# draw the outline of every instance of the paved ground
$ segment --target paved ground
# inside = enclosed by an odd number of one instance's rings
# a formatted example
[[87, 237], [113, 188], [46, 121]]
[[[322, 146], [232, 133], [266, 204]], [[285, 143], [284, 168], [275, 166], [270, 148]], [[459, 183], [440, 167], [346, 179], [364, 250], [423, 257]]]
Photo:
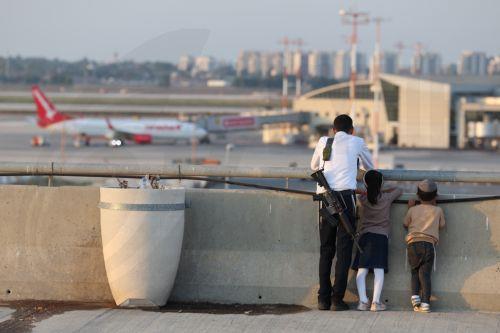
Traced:
[[89, 305], [83, 310], [70, 306], [66, 309], [58, 307], [46, 309], [35, 305], [30, 312], [26, 308], [15, 311], [6, 307], [0, 308], [0, 332], [103, 332], [440, 332], [500, 332], [500, 313], [456, 312], [421, 314], [408, 311], [388, 311], [384, 313], [376, 313], [351, 311], [339, 313], [291, 308], [280, 309], [274, 308], [236, 308], [233, 314], [230, 309], [211, 311], [205, 307], [204, 312], [197, 311], [189, 312], [184, 308], [172, 308], [156, 311], [130, 310], [105, 308], [91, 309]]

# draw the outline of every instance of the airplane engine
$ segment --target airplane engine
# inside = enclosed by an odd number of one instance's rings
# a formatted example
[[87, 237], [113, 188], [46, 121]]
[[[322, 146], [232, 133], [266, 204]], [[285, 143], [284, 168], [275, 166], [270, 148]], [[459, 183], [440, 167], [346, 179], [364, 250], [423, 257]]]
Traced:
[[138, 144], [151, 144], [152, 142], [152, 135], [146, 134], [134, 134], [133, 137], [133, 141]]

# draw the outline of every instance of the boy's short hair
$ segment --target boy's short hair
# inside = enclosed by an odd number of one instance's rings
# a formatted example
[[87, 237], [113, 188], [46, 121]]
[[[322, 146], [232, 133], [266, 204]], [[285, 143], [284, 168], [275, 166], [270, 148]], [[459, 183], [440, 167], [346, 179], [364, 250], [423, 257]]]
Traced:
[[337, 131], [342, 131], [347, 133], [351, 130], [353, 129], [353, 121], [351, 117], [349, 115], [345, 114], [341, 114], [334, 119], [333, 125], [332, 127]]
[[418, 184], [417, 194], [419, 198], [423, 201], [430, 201], [437, 197], [437, 185], [434, 181], [427, 179], [425, 179]]

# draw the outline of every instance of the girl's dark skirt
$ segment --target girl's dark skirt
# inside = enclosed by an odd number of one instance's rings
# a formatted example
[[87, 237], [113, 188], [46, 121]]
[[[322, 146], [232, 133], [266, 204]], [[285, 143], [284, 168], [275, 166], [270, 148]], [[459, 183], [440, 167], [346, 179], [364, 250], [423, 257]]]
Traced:
[[376, 268], [384, 269], [386, 274], [388, 271], [388, 237], [384, 235], [372, 233], [369, 232], [362, 235], [359, 240], [359, 244], [364, 253], [360, 254], [358, 250], [351, 268], [357, 270], [360, 268], [366, 268], [372, 270]]

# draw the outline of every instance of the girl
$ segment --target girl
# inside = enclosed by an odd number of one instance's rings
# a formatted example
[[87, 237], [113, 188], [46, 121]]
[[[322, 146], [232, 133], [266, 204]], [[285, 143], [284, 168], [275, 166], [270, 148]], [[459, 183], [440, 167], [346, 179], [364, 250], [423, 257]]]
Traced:
[[[356, 280], [359, 297], [359, 304], [357, 309], [361, 311], [383, 311], [387, 308], [380, 300], [384, 278], [384, 273], [388, 272], [388, 239], [390, 227], [389, 215], [392, 202], [402, 194], [402, 190], [398, 188], [389, 189], [382, 191], [383, 177], [381, 173], [375, 170], [369, 170], [364, 177], [364, 181], [367, 191], [359, 196], [361, 207], [361, 212], [360, 235], [359, 243], [364, 253], [357, 253], [352, 266], [353, 270], [358, 270]], [[366, 277], [370, 269], [373, 270], [375, 276], [373, 297], [371, 307], [366, 292]]]

